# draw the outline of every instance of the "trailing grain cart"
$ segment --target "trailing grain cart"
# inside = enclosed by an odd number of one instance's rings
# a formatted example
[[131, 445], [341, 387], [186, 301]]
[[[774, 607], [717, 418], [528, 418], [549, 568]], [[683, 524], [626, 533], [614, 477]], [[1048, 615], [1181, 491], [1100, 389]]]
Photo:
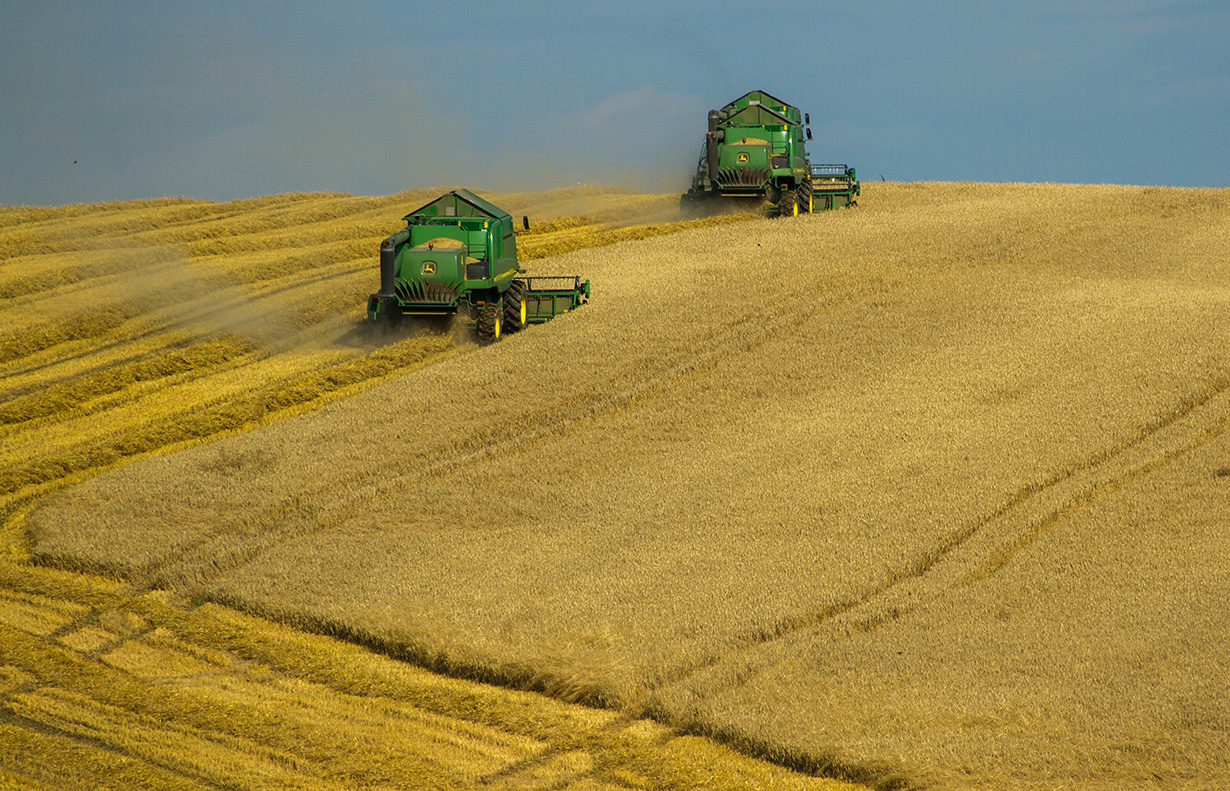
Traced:
[[[383, 241], [380, 247], [380, 291], [369, 296], [367, 308], [369, 321], [392, 326], [404, 316], [458, 316], [473, 324], [480, 339], [491, 342], [531, 324], [544, 322], [588, 302], [591, 284], [577, 276], [525, 276], [517, 260], [515, 224], [508, 213], [464, 188], [448, 193], [404, 216], [407, 226]], [[523, 218], [523, 228], [528, 231], [528, 218]]]
[[819, 209], [853, 205], [860, 189], [853, 168], [844, 168], [841, 178], [830, 178], [829, 173], [836, 165], [811, 165], [806, 152], [806, 140], [812, 139], [808, 115], [765, 92], [757, 90], [748, 93], [719, 110], [709, 111], [708, 128], [691, 188], [681, 196], [681, 209], [686, 213], [700, 213], [740, 202], [756, 205], [768, 216], [790, 216]]

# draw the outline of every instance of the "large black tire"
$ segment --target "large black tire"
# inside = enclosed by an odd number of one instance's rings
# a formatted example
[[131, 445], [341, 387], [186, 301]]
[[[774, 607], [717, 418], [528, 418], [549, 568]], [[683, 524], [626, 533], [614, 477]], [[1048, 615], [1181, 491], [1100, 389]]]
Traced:
[[799, 198], [800, 212], [812, 213], [813, 209], [813, 188], [810, 179], [805, 179], [800, 186], [799, 191]]
[[527, 318], [527, 311], [525, 295], [527, 288], [526, 283], [521, 280], [514, 280], [505, 293], [503, 299], [503, 331], [508, 332], [515, 332], [525, 327]]
[[791, 189], [783, 190], [779, 206], [780, 216], [785, 217], [797, 216], [799, 212], [799, 208], [798, 191]]
[[481, 341], [488, 343], [498, 341], [502, 333], [501, 308], [498, 302], [488, 302], [480, 311], [477, 321], [477, 333]]

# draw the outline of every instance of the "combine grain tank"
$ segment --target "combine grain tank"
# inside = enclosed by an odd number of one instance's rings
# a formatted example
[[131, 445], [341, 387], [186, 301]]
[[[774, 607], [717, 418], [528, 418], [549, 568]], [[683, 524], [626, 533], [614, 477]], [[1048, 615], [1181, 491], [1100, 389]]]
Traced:
[[810, 165], [804, 142], [812, 138], [808, 115], [762, 91], [752, 91], [718, 110], [709, 111], [707, 133], [691, 188], [681, 198], [681, 209], [694, 213], [737, 200], [757, 203], [769, 216], [791, 216], [821, 208], [854, 205], [860, 190], [854, 169], [841, 165]]
[[459, 188], [404, 216], [408, 226], [384, 240], [380, 248], [380, 291], [368, 297], [368, 317], [372, 322], [396, 323], [403, 315], [432, 316], [459, 316], [475, 325], [479, 337], [486, 341], [497, 341], [504, 333], [519, 330], [528, 324], [544, 322], [587, 302], [591, 285], [577, 276], [546, 276], [524, 277], [516, 255], [516, 233], [511, 215], [469, 191]]

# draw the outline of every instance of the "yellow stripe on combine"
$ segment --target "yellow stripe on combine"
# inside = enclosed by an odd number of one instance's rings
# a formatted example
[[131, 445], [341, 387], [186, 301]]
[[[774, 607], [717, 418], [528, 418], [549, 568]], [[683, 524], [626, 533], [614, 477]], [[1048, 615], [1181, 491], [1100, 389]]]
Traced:
[[517, 270], [516, 269], [512, 269], [498, 275], [493, 280], [499, 280], [509, 276], [515, 274]]

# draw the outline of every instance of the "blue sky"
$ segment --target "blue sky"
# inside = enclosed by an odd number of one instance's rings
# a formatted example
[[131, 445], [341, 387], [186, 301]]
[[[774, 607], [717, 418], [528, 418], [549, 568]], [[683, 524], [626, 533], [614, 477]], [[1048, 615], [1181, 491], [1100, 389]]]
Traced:
[[376, 195], [444, 184], [511, 191], [593, 182], [667, 191], [686, 189], [700, 148], [707, 112], [753, 89], [763, 89], [810, 113], [815, 138], [809, 149], [813, 162], [848, 162], [866, 179], [1029, 181], [1217, 186], [1230, 185], [1230, 2], [1218, 1], [852, 2], [614, 2], [601, 6], [553, 0], [534, 2], [88, 2], [0, 2], [0, 204], [57, 204], [167, 196], [221, 200], [282, 192], [324, 190]]

